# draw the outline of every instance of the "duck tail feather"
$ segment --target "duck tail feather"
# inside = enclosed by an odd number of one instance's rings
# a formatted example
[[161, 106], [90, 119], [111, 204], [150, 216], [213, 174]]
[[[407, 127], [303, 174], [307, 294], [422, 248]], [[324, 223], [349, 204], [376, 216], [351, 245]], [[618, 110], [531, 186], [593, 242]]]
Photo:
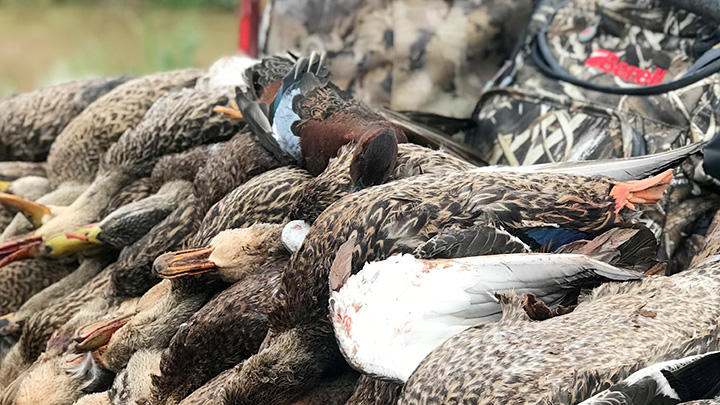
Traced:
[[582, 254], [621, 268], [639, 271], [645, 271], [658, 263], [657, 258], [658, 243], [653, 233], [645, 225], [636, 224], [626, 227], [619, 227], [613, 228], [589, 240], [580, 240], [564, 245], [555, 251], [555, 253], [576, 254]]
[[680, 398], [681, 402], [713, 398], [720, 392], [720, 350], [695, 357], [688, 363], [684, 362], [683, 359], [677, 361], [683, 366], [671, 370], [670, 367], [660, 370], [672, 389], [677, 393]]
[[449, 136], [448, 134], [415, 121], [408, 117], [398, 112], [385, 108], [380, 108], [376, 111], [388, 121], [401, 127], [407, 136], [410, 142], [434, 149], [442, 149], [453, 155], [458, 157], [478, 166], [487, 166], [488, 164], [483, 158], [479, 151], [474, 148], [456, 141]]
[[528, 172], [565, 173], [588, 176], [602, 175], [610, 177], [619, 181], [625, 181], [638, 180], [657, 175], [667, 170], [678, 166], [689, 157], [700, 152], [708, 142], [699, 142], [664, 152], [643, 156], [618, 159], [608, 159], [588, 161], [561, 162], [526, 166], [520, 169], [511, 167], [497, 167], [493, 170], [511, 171], [522, 170]]

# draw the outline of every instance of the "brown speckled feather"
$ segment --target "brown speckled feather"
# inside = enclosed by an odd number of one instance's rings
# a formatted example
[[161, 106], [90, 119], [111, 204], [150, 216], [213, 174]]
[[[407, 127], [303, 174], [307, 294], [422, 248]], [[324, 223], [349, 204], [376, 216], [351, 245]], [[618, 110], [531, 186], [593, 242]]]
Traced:
[[50, 260], [42, 258], [32, 258], [32, 259], [11, 263], [0, 268], [0, 313], [4, 314], [16, 311], [26, 300], [44, 288], [57, 281], [74, 270], [77, 264], [54, 260]]
[[657, 276], [641, 281], [618, 284], [606, 284], [594, 290], [592, 296], [578, 305], [572, 313], [540, 322], [531, 322], [522, 311], [519, 297], [512, 296], [505, 305], [503, 319], [497, 324], [484, 328], [471, 328], [448, 340], [425, 359], [407, 382], [401, 403], [408, 404], [435, 402], [471, 401], [484, 404], [528, 402], [550, 404], [579, 402], [619, 381], [641, 368], [659, 362], [719, 349], [717, 320], [720, 316], [720, 308], [714, 298], [720, 295], [720, 263], [716, 258], [672, 277]]
[[163, 354], [160, 366], [161, 374], [153, 378], [153, 393], [155, 398], [177, 402], [223, 371], [232, 367], [257, 351], [267, 332], [267, 315], [271, 308], [272, 298], [280, 280], [280, 271], [284, 263], [281, 262], [249, 276], [238, 282], [219, 294], [195, 314], [177, 331], [168, 348]]
[[48, 155], [48, 176], [55, 186], [68, 180], [82, 183], [92, 183], [104, 152], [128, 129], [132, 128], [140, 122], [148, 109], [158, 98], [175, 87], [190, 84], [204, 72], [199, 69], [186, 69], [154, 74], [131, 80], [117, 87], [92, 103], [69, 124], [65, 128], [53, 144]]
[[[318, 378], [329, 365], [341, 359], [328, 318], [328, 273], [337, 248], [352, 237], [357, 238], [352, 261], [354, 274], [368, 261], [381, 260], [397, 253], [409, 253], [443, 229], [452, 226], [469, 227], [482, 223], [503, 224], [510, 227], [545, 223], [580, 229], [602, 229], [622, 218], [614, 213], [615, 201], [609, 194], [615, 182], [606, 177], [583, 177], [567, 175], [483, 174], [461, 172], [425, 175], [374, 187], [349, 195], [335, 203], [318, 217], [302, 245], [285, 269], [277, 297], [277, 306], [270, 316], [272, 339], [264, 350], [246, 361], [241, 372], [242, 383], [229, 392], [239, 403], [268, 402], [290, 399], [318, 383]], [[256, 376], [277, 372], [276, 363], [280, 358], [292, 373], [289, 379], [271, 379], [259, 380]]]
[[207, 246], [213, 237], [223, 230], [237, 228], [246, 227], [258, 222], [271, 223], [281, 223], [286, 219], [289, 212], [291, 202], [295, 200], [311, 177], [305, 170], [291, 167], [283, 167], [260, 174], [244, 184], [236, 188], [211, 208], [205, 216], [198, 231], [188, 243], [187, 248]]
[[[328, 206], [350, 193], [352, 186], [351, 182], [350, 167], [355, 152], [356, 144], [352, 143], [341, 147], [336, 157], [332, 158], [324, 172], [312, 179], [305, 187], [291, 210], [290, 218], [304, 220], [311, 224]], [[424, 174], [438, 173], [469, 170], [476, 167], [466, 162], [441, 151], [436, 151], [417, 145], [409, 143], [398, 144], [398, 156], [397, 161], [388, 178], [388, 182]]]
[[42, 161], [46, 159], [52, 143], [70, 121], [74, 118], [96, 99], [131, 78], [124, 78], [96, 79], [74, 81], [46, 87], [27, 93], [16, 94], [5, 98], [0, 99], [0, 160]]

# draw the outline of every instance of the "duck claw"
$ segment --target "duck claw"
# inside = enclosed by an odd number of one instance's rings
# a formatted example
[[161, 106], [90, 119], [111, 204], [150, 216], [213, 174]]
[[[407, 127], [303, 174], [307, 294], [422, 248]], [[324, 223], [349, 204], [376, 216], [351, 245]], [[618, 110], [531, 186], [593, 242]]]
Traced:
[[567, 314], [571, 312], [575, 309], [576, 305], [566, 307], [559, 304], [556, 308], [549, 308], [543, 301], [539, 299], [532, 293], [525, 293], [523, 296], [523, 308], [530, 319], [540, 321]]
[[615, 212], [617, 213], [624, 207], [631, 209], [635, 208], [634, 204], [651, 204], [661, 200], [665, 191], [673, 178], [672, 170], [667, 170], [660, 174], [646, 179], [629, 181], [615, 185], [609, 193], [615, 200]]
[[226, 117], [236, 119], [244, 119], [242, 112], [241, 112], [237, 103], [234, 99], [231, 99], [230, 102], [231, 107], [227, 107], [217, 106], [213, 108], [213, 111], [224, 114]]
[[0, 256], [4, 256], [0, 261], [0, 267], [16, 261], [35, 256], [38, 253], [39, 247], [42, 243], [41, 237], [30, 234], [25, 236], [6, 241], [0, 244]]

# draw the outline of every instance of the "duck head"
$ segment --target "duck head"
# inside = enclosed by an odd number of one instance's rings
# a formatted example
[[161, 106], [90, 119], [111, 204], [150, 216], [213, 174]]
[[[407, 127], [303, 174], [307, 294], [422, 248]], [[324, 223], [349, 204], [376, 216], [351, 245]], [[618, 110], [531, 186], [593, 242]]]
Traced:
[[378, 125], [370, 128], [359, 140], [350, 167], [352, 193], [365, 188], [383, 183], [388, 178], [394, 167], [397, 160], [398, 150], [398, 143], [408, 141], [402, 131], [394, 126]]
[[249, 227], [227, 230], [220, 233], [212, 239], [209, 247], [172, 252], [161, 255], [154, 261], [153, 270], [160, 277], [169, 279], [206, 273], [217, 273], [223, 280], [233, 283], [254, 272], [264, 264], [273, 259], [288, 256], [288, 252], [283, 245], [281, 239], [283, 224], [255, 224]]

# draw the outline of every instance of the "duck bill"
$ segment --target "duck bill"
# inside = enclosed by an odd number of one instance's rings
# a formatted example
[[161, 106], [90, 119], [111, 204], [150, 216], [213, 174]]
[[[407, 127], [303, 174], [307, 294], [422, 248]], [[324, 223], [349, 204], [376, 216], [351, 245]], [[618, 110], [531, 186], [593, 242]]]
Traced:
[[0, 203], [13, 212], [22, 212], [35, 227], [38, 228], [42, 225], [44, 217], [51, 213], [50, 208], [44, 205], [23, 198], [12, 194], [4, 193], [0, 193]]
[[[14, 325], [16, 325], [15, 318], [15, 313], [13, 312], [0, 317], [0, 331], [5, 331], [5, 330], [13, 328]], [[2, 334], [1, 332], [0, 335]]]
[[0, 181], [0, 192], [4, 192], [10, 187], [11, 183], [12, 182], [6, 181]]
[[52, 236], [45, 241], [44, 245], [45, 254], [52, 258], [64, 257], [73, 254], [89, 250], [104, 244], [97, 237], [102, 230], [97, 223], [78, 228], [72, 231], [57, 234]]
[[117, 317], [85, 325], [78, 329], [77, 335], [74, 339], [78, 344], [78, 348], [85, 351], [92, 351], [106, 345], [114, 333], [125, 325], [135, 314], [131, 313]]
[[23, 237], [12, 239], [4, 242], [0, 244], [0, 267], [4, 266], [13, 262], [36, 256], [42, 243], [41, 237], [30, 234]]
[[153, 267], [156, 274], [162, 278], [169, 279], [217, 271], [217, 265], [213, 262], [209, 260], [209, 255], [213, 252], [214, 248], [200, 248], [168, 253], [159, 256], [155, 261]]

